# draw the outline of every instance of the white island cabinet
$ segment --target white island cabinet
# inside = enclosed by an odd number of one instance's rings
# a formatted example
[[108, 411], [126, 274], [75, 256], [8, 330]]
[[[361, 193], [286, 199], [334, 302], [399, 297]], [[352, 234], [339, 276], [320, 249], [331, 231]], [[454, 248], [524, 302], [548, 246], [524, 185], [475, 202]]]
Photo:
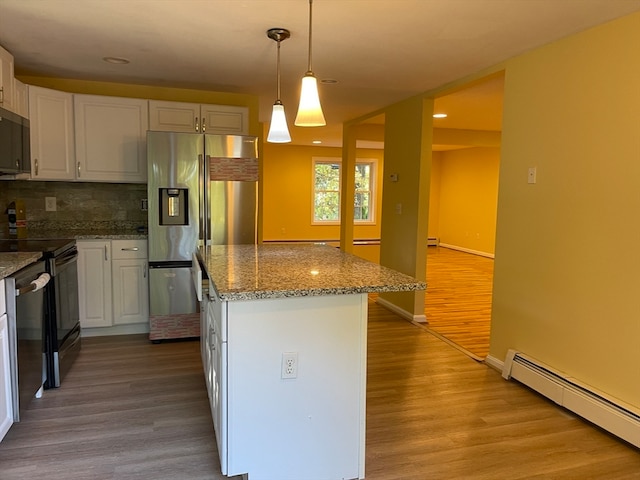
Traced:
[[204, 341], [209, 351], [202, 354], [222, 472], [226, 476], [247, 475], [248, 480], [313, 480], [364, 479], [365, 473], [366, 359], [367, 341], [367, 305], [369, 292], [422, 290], [427, 287], [423, 282], [326, 246], [237, 245], [208, 247], [200, 250], [199, 255], [210, 282], [210, 294]]

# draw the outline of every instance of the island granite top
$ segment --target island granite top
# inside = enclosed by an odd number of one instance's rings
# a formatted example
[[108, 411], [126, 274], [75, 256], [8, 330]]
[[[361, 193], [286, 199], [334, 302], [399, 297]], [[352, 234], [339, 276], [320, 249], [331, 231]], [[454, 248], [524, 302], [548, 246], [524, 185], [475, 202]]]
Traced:
[[42, 256], [42, 252], [2, 252], [0, 255], [0, 279], [2, 279], [25, 267], [38, 260]]
[[343, 252], [336, 248], [325, 245], [219, 245], [199, 249], [199, 255], [208, 276], [221, 300], [249, 300], [273, 298], [315, 296], [400, 291], [413, 291], [426, 289], [426, 283], [407, 275]]

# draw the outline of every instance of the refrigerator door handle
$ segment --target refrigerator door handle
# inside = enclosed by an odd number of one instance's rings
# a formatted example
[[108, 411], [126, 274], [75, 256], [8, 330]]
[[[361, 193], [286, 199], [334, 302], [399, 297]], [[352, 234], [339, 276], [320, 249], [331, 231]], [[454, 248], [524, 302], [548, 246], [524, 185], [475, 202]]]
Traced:
[[206, 186], [205, 171], [206, 171], [205, 167], [203, 154], [198, 154], [199, 178], [198, 177], [199, 187], [199, 238], [201, 246], [206, 246], [206, 240], [205, 207], [206, 209], [205, 200], [205, 190]]

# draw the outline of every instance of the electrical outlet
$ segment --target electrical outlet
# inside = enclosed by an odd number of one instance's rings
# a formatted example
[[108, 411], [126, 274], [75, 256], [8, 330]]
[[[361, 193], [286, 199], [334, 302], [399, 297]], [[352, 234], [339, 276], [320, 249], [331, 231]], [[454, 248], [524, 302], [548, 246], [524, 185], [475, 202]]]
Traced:
[[144, 211], [148, 211], [148, 199], [142, 199], [141, 202], [141, 210]]
[[56, 211], [57, 209], [56, 201], [56, 197], [45, 197], [45, 211]]
[[298, 366], [298, 352], [284, 352], [282, 355], [281, 378], [286, 379], [297, 378]]

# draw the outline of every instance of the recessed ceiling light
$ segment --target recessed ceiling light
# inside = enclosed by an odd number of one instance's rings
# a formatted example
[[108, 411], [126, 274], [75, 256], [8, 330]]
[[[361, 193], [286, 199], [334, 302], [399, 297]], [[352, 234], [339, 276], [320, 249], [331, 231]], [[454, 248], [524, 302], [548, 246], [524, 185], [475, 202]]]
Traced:
[[434, 116], [432, 117], [437, 118], [446, 118], [447, 116], [447, 114], [443, 113], [437, 113], [432, 115]]
[[313, 140], [312, 143], [315, 144], [320, 144], [323, 142], [320, 140]]
[[120, 57], [103, 57], [103, 61], [113, 64], [129, 64], [130, 60]]

